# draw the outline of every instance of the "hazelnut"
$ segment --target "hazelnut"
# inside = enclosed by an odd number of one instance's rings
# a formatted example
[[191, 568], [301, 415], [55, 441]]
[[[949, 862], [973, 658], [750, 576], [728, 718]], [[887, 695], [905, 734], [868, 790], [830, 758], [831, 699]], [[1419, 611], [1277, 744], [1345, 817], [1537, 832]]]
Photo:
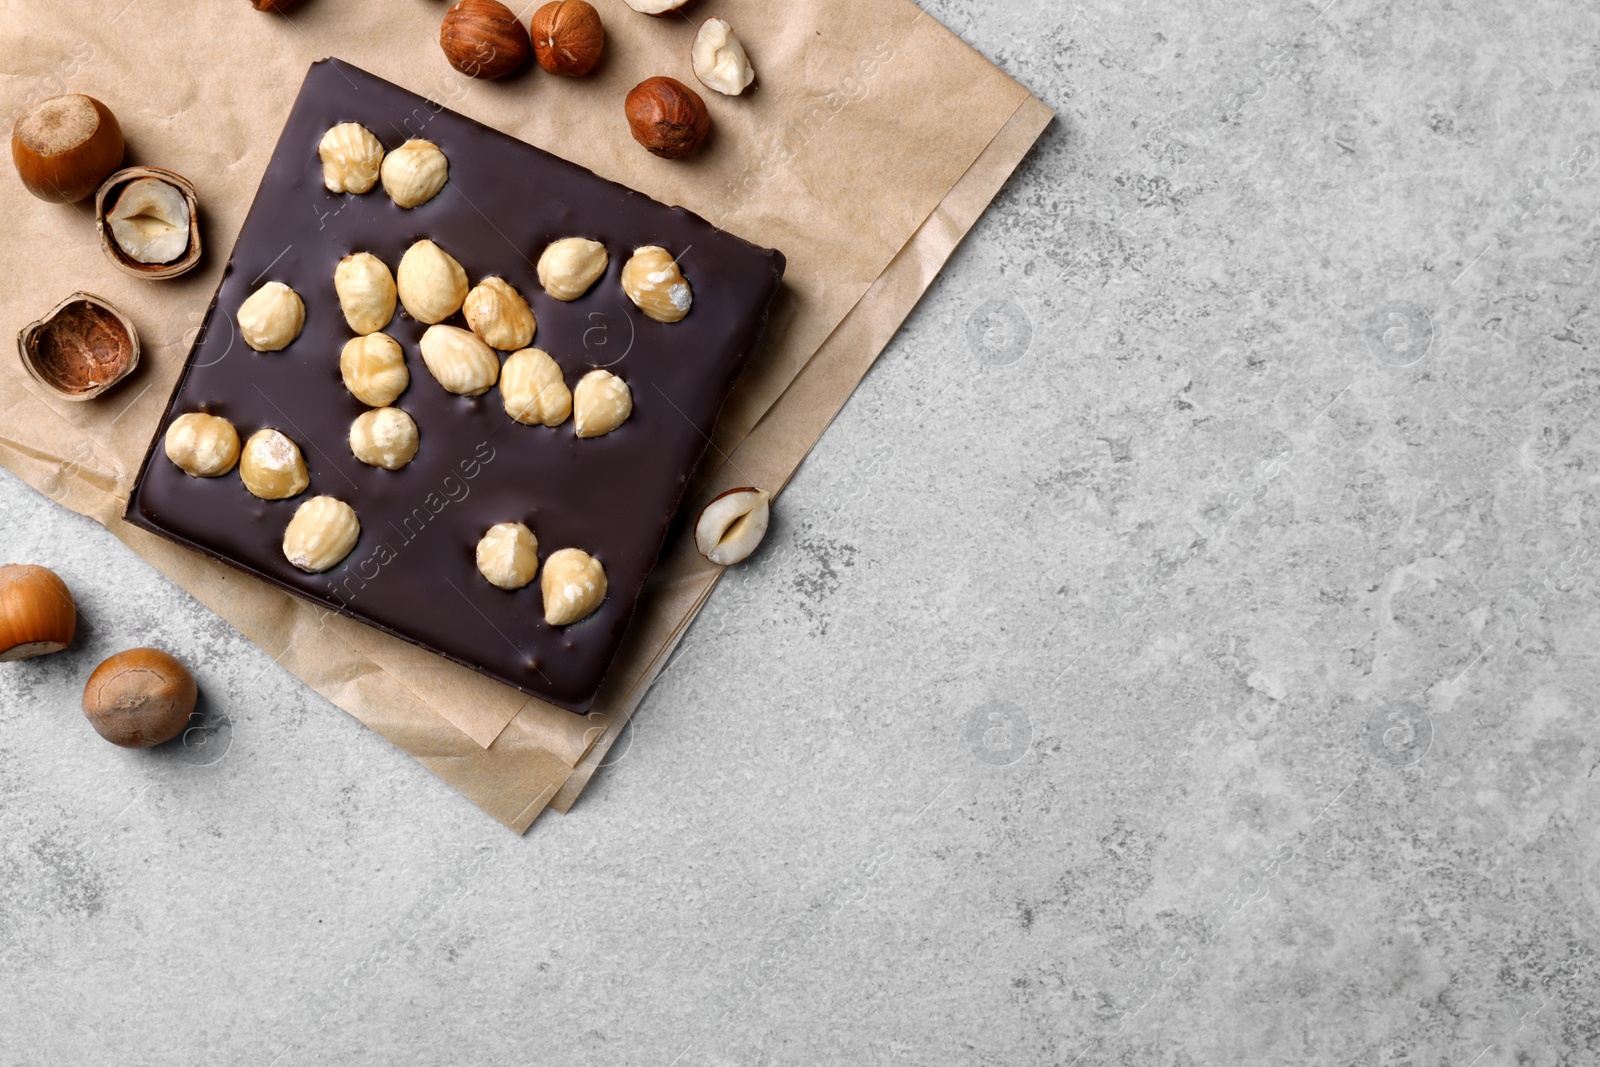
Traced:
[[490, 528], [477, 545], [476, 552], [477, 567], [485, 579], [500, 589], [511, 591], [523, 588], [531, 582], [538, 571], [537, 539], [525, 524], [508, 522], [498, 524]]
[[494, 349], [511, 351], [525, 347], [531, 342], [537, 326], [536, 319], [526, 300], [503, 278], [491, 277], [483, 280], [467, 294], [462, 308], [464, 317], [473, 331]]
[[324, 187], [336, 194], [348, 193], [361, 194], [369, 192], [377, 182], [385, 153], [383, 145], [371, 131], [359, 123], [345, 122], [331, 127], [321, 138], [318, 153], [323, 166]]
[[397, 289], [393, 274], [382, 260], [370, 253], [360, 252], [343, 258], [336, 267], [334, 285], [347, 324], [356, 334], [367, 335], [382, 330], [392, 319], [396, 307]]
[[755, 75], [747, 54], [741, 43], [725, 20], [713, 17], [706, 20], [698, 32], [691, 51], [692, 66], [696, 77], [709, 88], [725, 95], [738, 96], [753, 82]]
[[573, 397], [564, 381], [561, 368], [546, 352], [533, 348], [525, 348], [512, 354], [501, 369], [500, 386], [506, 413], [521, 424], [555, 427], [564, 423], [572, 411]]
[[576, 437], [591, 438], [601, 436], [621, 426], [631, 414], [633, 406], [630, 389], [624, 381], [605, 370], [592, 370], [581, 378], [573, 392], [573, 406]]
[[498, 0], [459, 0], [445, 13], [440, 32], [440, 45], [451, 66], [459, 72], [476, 78], [492, 80], [513, 74], [526, 65], [532, 50], [529, 34], [513, 11]]
[[90, 293], [76, 292], [63, 300], [43, 318], [25, 326], [18, 336], [19, 353], [26, 370], [34, 380], [54, 391], [61, 399], [85, 402], [101, 395], [132, 372], [140, 361], [140, 345], [137, 332], [128, 317], [108, 302]]
[[676, 159], [688, 155], [705, 139], [710, 127], [710, 115], [703, 100], [696, 92], [677, 80], [667, 77], [653, 77], [637, 85], [625, 98], [625, 111], [633, 137], [650, 152], [663, 158]]
[[369, 406], [384, 407], [393, 403], [409, 386], [409, 374], [401, 345], [384, 332], [351, 339], [344, 345], [340, 358], [341, 376], [346, 387], [356, 399]]
[[392, 471], [401, 469], [415, 457], [419, 446], [419, 431], [413, 418], [403, 410], [391, 407], [384, 407], [363, 413], [353, 422], [349, 434], [349, 445], [356, 458], [366, 464]]
[[300, 449], [291, 439], [276, 429], [267, 428], [257, 431], [246, 442], [242, 450], [239, 463], [241, 480], [249, 492], [260, 499], [275, 500], [291, 498], [309, 487], [309, 474]]
[[479, 396], [495, 385], [500, 373], [500, 364], [497, 355], [481, 338], [467, 330], [452, 326], [436, 325], [427, 329], [420, 342], [422, 358], [429, 371], [446, 391], [463, 396]]
[[402, 256], [397, 273], [398, 296], [408, 313], [415, 319], [425, 324], [439, 323], [461, 308], [468, 291], [466, 272], [455, 259], [430, 240], [415, 242]]
[[350, 505], [336, 498], [324, 495], [311, 498], [299, 506], [285, 530], [282, 547], [285, 558], [296, 568], [307, 573], [322, 573], [341, 563], [353, 549], [360, 536], [360, 524], [357, 514]]
[[575, 237], [555, 241], [546, 248], [538, 261], [537, 272], [541, 286], [553, 298], [566, 302], [574, 301], [581, 297], [606, 273], [609, 261], [605, 246], [597, 241]]
[[449, 163], [443, 152], [434, 143], [421, 139], [412, 139], [384, 157], [380, 169], [382, 183], [386, 192], [398, 206], [408, 209], [418, 207], [432, 199], [443, 187], [448, 179]]
[[690, 0], [625, 0], [629, 7], [638, 12], [655, 16], [663, 16], [679, 9], [687, 4]]
[[171, 423], [164, 439], [165, 453], [169, 460], [191, 477], [212, 478], [227, 474], [235, 467], [240, 455], [240, 439], [235, 427], [227, 418], [192, 411], [180, 416]]
[[190, 237], [190, 211], [183, 192], [173, 184], [150, 176], [126, 183], [105, 217], [115, 243], [128, 257], [142, 264], [165, 264], [177, 259], [188, 249]]
[[163, 651], [151, 648], [138, 648], [114, 655], [97, 666], [85, 685], [82, 708], [92, 727], [103, 739], [125, 748], [146, 748], [169, 741], [183, 732], [195, 708], [199, 691], [192, 675], [179, 661]]
[[15, 124], [12, 135], [12, 156], [19, 176], [30, 193], [43, 200], [60, 203], [77, 202], [89, 196], [120, 166], [124, 153], [124, 139], [115, 116], [102, 102], [83, 94], [69, 94], [48, 98], [25, 111]]
[[552, 0], [537, 11], [531, 21], [531, 36], [535, 56], [541, 67], [549, 73], [561, 76], [582, 76], [591, 72], [601, 57], [605, 38], [603, 25], [596, 7], [584, 0]]
[[197, 266], [202, 252], [197, 199], [192, 183], [172, 171], [153, 167], [132, 167], [116, 172], [103, 183], [95, 195], [96, 225], [104, 254], [122, 273], [145, 280], [161, 280], [178, 276]]
[[688, 314], [692, 304], [692, 290], [671, 254], [661, 246], [640, 247], [624, 266], [621, 277], [622, 287], [632, 302], [654, 321], [668, 324], [680, 321]]
[[76, 631], [77, 613], [71, 593], [60, 577], [46, 568], [32, 565], [8, 565], [0, 568], [0, 662], [13, 662], [55, 653], [71, 644]]
[[302, 299], [292, 288], [280, 282], [272, 281], [264, 284], [246, 299], [239, 308], [237, 318], [241, 336], [251, 348], [259, 352], [274, 352], [285, 348], [297, 338], [304, 325], [305, 311]]
[[585, 618], [598, 608], [606, 596], [607, 584], [605, 572], [601, 564], [586, 552], [572, 548], [564, 548], [551, 554], [545, 562], [541, 582], [546, 622], [552, 626], [565, 626]]
[[760, 488], [747, 487], [730, 490], [715, 498], [702, 510], [695, 527], [696, 548], [712, 562], [721, 566], [729, 566], [741, 562], [754, 552], [766, 534], [770, 519], [770, 494]]
[[298, 6], [303, 0], [250, 0], [255, 10], [272, 13], [284, 13]]

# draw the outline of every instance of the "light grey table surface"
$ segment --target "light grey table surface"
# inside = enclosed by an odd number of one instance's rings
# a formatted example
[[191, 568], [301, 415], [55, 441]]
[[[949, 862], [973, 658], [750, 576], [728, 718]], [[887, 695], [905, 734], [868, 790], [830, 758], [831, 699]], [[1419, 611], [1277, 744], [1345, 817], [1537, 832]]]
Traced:
[[[293, 676], [91, 523], [0, 476], [0, 555], [55, 567], [79, 594], [88, 634], [70, 653], [0, 669], [0, 1063], [9, 1064], [1273, 1064], [1594, 1064], [1600, 1057], [1600, 862], [1596, 786], [1597, 251], [1600, 247], [1600, 10], [1593, 4], [1491, 0], [1159, 4], [1102, 0], [1034, 7], [937, 0], [927, 7], [1061, 113], [786, 491], [762, 555], [729, 575], [580, 806], [516, 838]], [[193, 663], [207, 698], [210, 745], [137, 754], [102, 745], [76, 710], [83, 677], [105, 654], [153, 642]]]

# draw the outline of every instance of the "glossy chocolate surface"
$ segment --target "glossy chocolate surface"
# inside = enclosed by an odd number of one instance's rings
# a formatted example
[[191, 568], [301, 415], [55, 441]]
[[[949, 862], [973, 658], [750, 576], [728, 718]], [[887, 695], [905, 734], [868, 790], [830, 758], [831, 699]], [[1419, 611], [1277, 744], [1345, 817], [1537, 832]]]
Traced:
[[[759, 338], [784, 270], [784, 257], [721, 231], [692, 213], [659, 203], [337, 60], [323, 60], [310, 68], [128, 505], [129, 521], [573, 711], [589, 709], [620, 643], [721, 407]], [[385, 330], [404, 348], [412, 384], [394, 404], [414, 417], [422, 439], [417, 459], [397, 473], [366, 466], [351, 455], [346, 438], [352, 421], [367, 409], [342, 386], [338, 355], [351, 336], [333, 288], [334, 267], [345, 254], [370, 251], [395, 270], [407, 246], [430, 238], [461, 262], [471, 283], [502, 275], [530, 302], [539, 322], [533, 343], [561, 364], [569, 388], [588, 370], [603, 366], [628, 381], [635, 403], [630, 420], [606, 436], [579, 441], [571, 419], [557, 429], [517, 424], [505, 414], [499, 387], [476, 399], [446, 393], [422, 363], [417, 342], [426, 328], [400, 311]], [[290, 501], [259, 501], [245, 490], [236, 472], [217, 479], [191, 479], [165, 458], [160, 440], [172, 418], [195, 410], [232, 419], [243, 439], [262, 427], [276, 427], [299, 443], [312, 475], [310, 489]], [[599, 611], [570, 627], [547, 626], [538, 581], [514, 593], [492, 587], [475, 569], [474, 546], [490, 525], [526, 522], [538, 538], [540, 561], [562, 547], [581, 547], [605, 565], [610, 591]], [[325, 190], [316, 147], [329, 126], [360, 121], [392, 150], [414, 135], [435, 142], [451, 160], [450, 181], [432, 201], [411, 211], [398, 208], [379, 186], [359, 197]], [[324, 574], [306, 575], [289, 566], [280, 549], [283, 530], [299, 504], [322, 493], [352, 504], [363, 523], [360, 541], [345, 562]], [[620, 288], [620, 269], [635, 247], [659, 243], [677, 256], [694, 292], [693, 310], [680, 324], [656, 324], [632, 305]], [[270, 279], [294, 287], [306, 304], [306, 326], [296, 341], [279, 353], [255, 353], [239, 338], [234, 316], [244, 298]], [[576, 235], [603, 242], [611, 259], [607, 273], [582, 299], [562, 304], [541, 290], [534, 265], [549, 242]]]

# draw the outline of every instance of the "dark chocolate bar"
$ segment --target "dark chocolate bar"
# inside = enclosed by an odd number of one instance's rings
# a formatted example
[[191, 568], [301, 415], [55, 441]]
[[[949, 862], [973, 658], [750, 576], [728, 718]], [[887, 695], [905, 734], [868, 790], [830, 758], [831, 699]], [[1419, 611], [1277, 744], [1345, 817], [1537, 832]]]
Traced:
[[[575, 712], [588, 710], [617, 651], [724, 401], [757, 344], [784, 271], [784, 257], [462, 116], [336, 59], [311, 65], [128, 504], [128, 521]], [[427, 372], [417, 345], [426, 326], [399, 312], [384, 330], [404, 347], [412, 384], [396, 402], [420, 427], [421, 450], [411, 464], [392, 472], [360, 463], [347, 446], [349, 426], [367, 408], [344, 388], [338, 366], [341, 349], [352, 336], [332, 286], [335, 266], [348, 253], [370, 251], [395, 270], [407, 247], [425, 237], [460, 261], [473, 285], [491, 274], [504, 277], [529, 301], [539, 321], [533, 343], [558, 361], [570, 388], [589, 370], [604, 367], [628, 382], [635, 406], [626, 424], [601, 437], [577, 440], [571, 418], [559, 428], [520, 425], [505, 414], [498, 386], [476, 399], [451, 395]], [[294, 499], [264, 502], [245, 491], [237, 472], [215, 479], [190, 478], [165, 457], [161, 438], [172, 418], [195, 410], [230, 418], [243, 438], [266, 426], [297, 441], [310, 469], [311, 487]], [[512, 593], [491, 586], [476, 570], [474, 547], [489, 526], [522, 521], [537, 535], [540, 561], [562, 547], [582, 548], [604, 564], [610, 592], [595, 614], [564, 628], [545, 624], [539, 581]], [[366, 125], [392, 150], [414, 136], [439, 144], [450, 161], [449, 181], [433, 201], [402, 210], [378, 186], [365, 195], [335, 195], [324, 188], [317, 144], [327, 128], [348, 120]], [[301, 574], [282, 555], [282, 533], [298, 506], [315, 495], [332, 495], [353, 505], [361, 521], [361, 539], [343, 563], [322, 574]], [[673, 252], [693, 288], [694, 308], [679, 324], [660, 324], [642, 314], [621, 290], [620, 270], [636, 247], [655, 244]], [[257, 354], [240, 339], [234, 316], [248, 294], [273, 279], [295, 288], [306, 305], [305, 329], [284, 351]], [[534, 264], [550, 241], [576, 236], [601, 241], [610, 255], [607, 274], [575, 303], [555, 301], [539, 285]]]

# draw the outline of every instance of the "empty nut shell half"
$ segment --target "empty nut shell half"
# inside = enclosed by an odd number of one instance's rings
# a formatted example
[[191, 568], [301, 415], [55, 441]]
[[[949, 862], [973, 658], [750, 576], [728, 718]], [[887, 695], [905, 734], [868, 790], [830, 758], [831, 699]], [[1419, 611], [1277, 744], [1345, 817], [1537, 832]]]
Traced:
[[[161, 280], [179, 276], [194, 268], [200, 261], [202, 250], [197, 199], [193, 185], [185, 178], [169, 170], [150, 167], [129, 167], [112, 174], [99, 188], [95, 197], [95, 215], [102, 248], [108, 259], [125, 274], [147, 280]], [[177, 190], [186, 209], [184, 213], [174, 215], [161, 209], [158, 205], [140, 205], [129, 211], [128, 223], [139, 228], [164, 230], [170, 227], [187, 226], [187, 243], [177, 257], [165, 262], [143, 263], [120, 244], [113, 229], [112, 218], [124, 193], [135, 183], [142, 180], [154, 180]]]
[[728, 566], [741, 562], [750, 556], [763, 540], [770, 522], [770, 494], [760, 488], [744, 487], [731, 490], [713, 499], [701, 513], [695, 528], [696, 548], [711, 561], [720, 566]]
[[140, 349], [138, 335], [130, 319], [107, 300], [85, 292], [76, 292], [61, 302], [43, 318], [23, 328], [18, 335], [19, 354], [24, 367], [35, 380], [66, 400], [87, 401], [102, 394], [133, 371], [139, 363]]

